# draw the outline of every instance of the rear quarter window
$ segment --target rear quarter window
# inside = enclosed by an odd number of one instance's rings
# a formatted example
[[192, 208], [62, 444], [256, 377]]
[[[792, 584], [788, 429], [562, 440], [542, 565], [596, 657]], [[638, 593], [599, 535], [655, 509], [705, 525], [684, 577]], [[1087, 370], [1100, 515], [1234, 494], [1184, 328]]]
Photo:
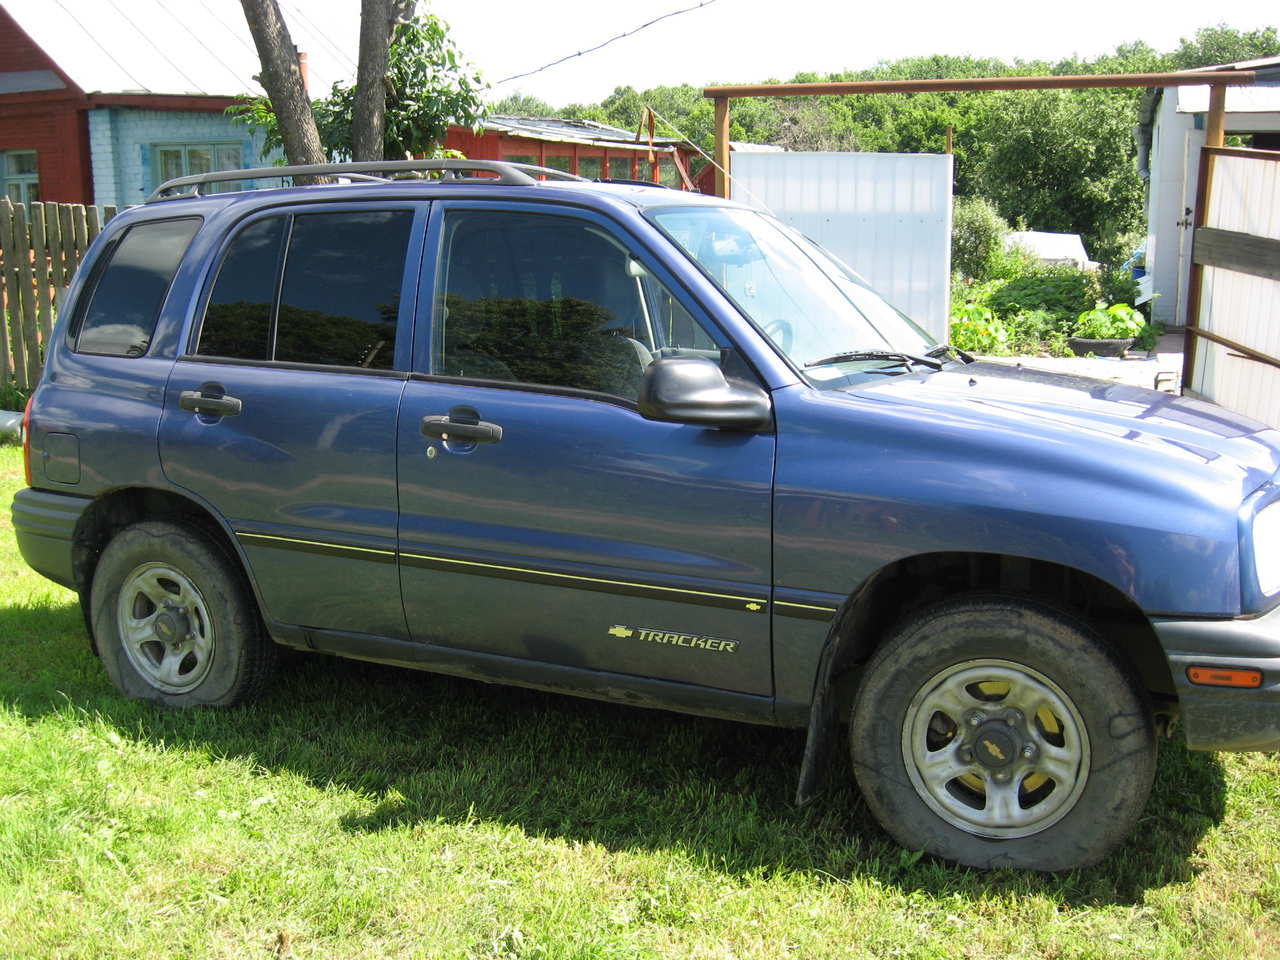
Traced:
[[81, 309], [73, 331], [74, 349], [80, 353], [114, 356], [142, 356], [147, 352], [160, 312], [178, 266], [201, 223], [199, 217], [145, 222], [130, 227], [105, 253], [85, 305]]

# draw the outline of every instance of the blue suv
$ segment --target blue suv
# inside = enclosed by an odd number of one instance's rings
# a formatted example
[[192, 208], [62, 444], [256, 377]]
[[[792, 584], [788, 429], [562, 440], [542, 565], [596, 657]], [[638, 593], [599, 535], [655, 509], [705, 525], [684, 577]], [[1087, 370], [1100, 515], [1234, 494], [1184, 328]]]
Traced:
[[[588, 182], [553, 171], [477, 161], [431, 161], [229, 172], [178, 179], [108, 224], [72, 284], [26, 417], [27, 485], [12, 505], [22, 555], [40, 573], [78, 591], [97, 655], [122, 694], [177, 706], [236, 704], [263, 691], [282, 646], [652, 707], [808, 730], [798, 799], [813, 796], [845, 724], [856, 777], [871, 810], [898, 842], [963, 864], [1060, 870], [1095, 862], [1128, 834], [1144, 807], [1155, 771], [1156, 736], [1179, 718], [1192, 749], [1280, 749], [1280, 433], [1209, 404], [1120, 385], [981, 362], [933, 340], [824, 250], [767, 215], [721, 200], [645, 186]], [[277, 189], [220, 192], [243, 178], [297, 174], [329, 181]]]

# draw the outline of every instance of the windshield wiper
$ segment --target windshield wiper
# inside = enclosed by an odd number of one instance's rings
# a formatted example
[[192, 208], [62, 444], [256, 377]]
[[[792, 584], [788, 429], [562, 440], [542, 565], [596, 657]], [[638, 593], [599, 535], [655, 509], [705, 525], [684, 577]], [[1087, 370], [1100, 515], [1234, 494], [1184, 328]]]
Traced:
[[943, 361], [930, 357], [924, 357], [896, 351], [868, 350], [870, 351], [850, 351], [836, 354], [803, 364], [806, 369], [822, 365], [861, 360], [883, 360], [892, 361], [911, 370], [914, 365], [926, 366], [934, 370], [940, 370], [943, 366]]
[[926, 354], [927, 357], [936, 357], [940, 355], [944, 355], [949, 352], [954, 354], [966, 363], [970, 363], [975, 362], [975, 358], [970, 354], [951, 344], [941, 344], [929, 350]]

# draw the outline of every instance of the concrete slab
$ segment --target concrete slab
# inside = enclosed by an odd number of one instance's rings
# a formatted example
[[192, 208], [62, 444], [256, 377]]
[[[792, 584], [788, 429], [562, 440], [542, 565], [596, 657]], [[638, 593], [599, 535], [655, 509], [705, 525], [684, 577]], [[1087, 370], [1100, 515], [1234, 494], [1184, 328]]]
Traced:
[[1060, 358], [1033, 356], [999, 357], [983, 357], [984, 360], [1021, 366], [1029, 368], [1113, 381], [1173, 393], [1179, 393], [1183, 360], [1183, 335], [1179, 333], [1163, 334], [1152, 352], [1130, 351], [1128, 356], [1121, 358], [1082, 357]]

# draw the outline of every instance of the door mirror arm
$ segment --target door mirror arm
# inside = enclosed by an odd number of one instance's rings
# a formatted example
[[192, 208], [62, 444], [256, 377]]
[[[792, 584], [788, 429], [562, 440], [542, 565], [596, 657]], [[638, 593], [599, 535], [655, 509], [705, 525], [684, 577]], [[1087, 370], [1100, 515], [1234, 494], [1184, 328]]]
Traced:
[[772, 401], [768, 393], [755, 384], [736, 378], [726, 378], [720, 366], [712, 360], [699, 357], [669, 357], [655, 360], [646, 368], [639, 393], [639, 411], [646, 419], [730, 430], [765, 432], [773, 429]]

